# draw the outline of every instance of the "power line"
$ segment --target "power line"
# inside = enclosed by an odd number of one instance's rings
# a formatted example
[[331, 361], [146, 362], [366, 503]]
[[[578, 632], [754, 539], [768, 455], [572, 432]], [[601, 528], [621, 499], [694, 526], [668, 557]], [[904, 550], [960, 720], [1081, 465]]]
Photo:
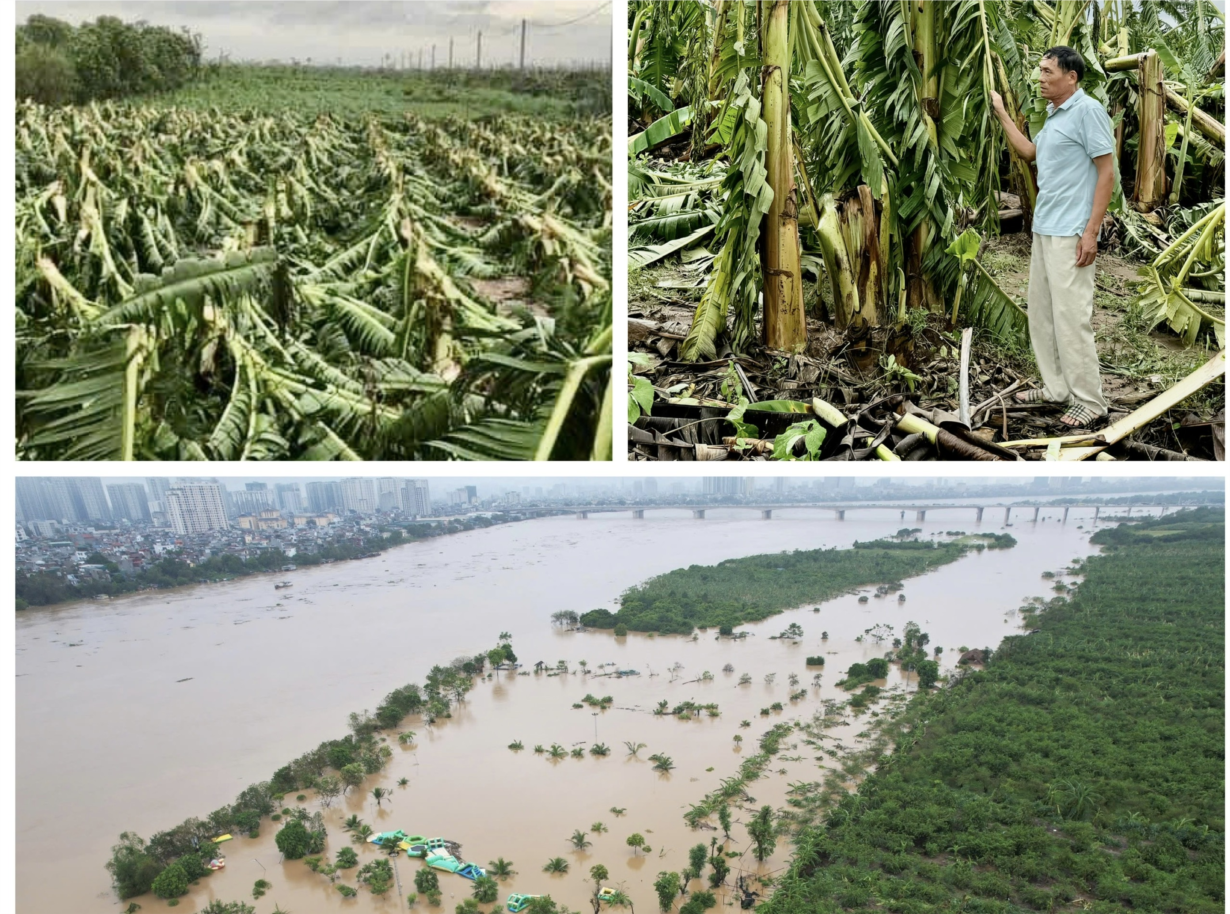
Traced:
[[539, 23], [531, 20], [530, 24], [537, 28], [547, 30], [553, 30], [576, 24], [601, 12], [611, 6], [611, 0], [605, 2], [585, 13], [575, 18], [566, 21], [555, 23]]

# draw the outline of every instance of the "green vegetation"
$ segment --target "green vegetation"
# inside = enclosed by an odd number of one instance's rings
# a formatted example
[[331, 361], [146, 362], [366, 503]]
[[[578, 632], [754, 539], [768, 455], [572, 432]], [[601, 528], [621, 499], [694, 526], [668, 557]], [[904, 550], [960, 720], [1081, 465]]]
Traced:
[[[738, 772], [734, 777], [723, 779], [718, 789], [706, 795], [700, 803], [693, 804], [684, 815], [684, 820], [690, 827], [695, 828], [712, 813], [733, 802], [739, 802], [747, 787], [761, 777], [772, 759], [780, 750], [781, 741], [793, 731], [791, 725], [779, 722], [763, 734], [759, 741], [759, 751], [742, 762]], [[700, 872], [694, 868], [696, 877]]]
[[[259, 823], [261, 818], [283, 819], [274, 803], [284, 795], [312, 788], [334, 771], [347, 786], [358, 786], [365, 777], [381, 770], [393, 752], [376, 737], [379, 730], [397, 728], [406, 716], [417, 712], [429, 720], [450, 715], [452, 706], [462, 701], [493, 655], [513, 653], [505, 632], [496, 649], [456, 660], [450, 666], [432, 666], [423, 685], [409, 684], [393, 691], [380, 703], [374, 716], [366, 711], [349, 715], [350, 734], [340, 739], [329, 740], [275, 771], [271, 780], [253, 784], [241, 792], [234, 803], [215, 810], [204, 819], [191, 818], [169, 830], [154, 835], [148, 843], [131, 832], [122, 833], [106, 866], [121, 900], [150, 891], [164, 872], [174, 870], [161, 884], [168, 892], [178, 884], [178, 872], [188, 882], [188, 875], [208, 875], [196, 848], [209, 847], [213, 836]], [[285, 826], [274, 836], [279, 850], [287, 860], [322, 854], [325, 847], [326, 832], [321, 811], [310, 815], [305, 808], [285, 809]], [[342, 826], [356, 843], [363, 843], [374, 831], [354, 814]], [[336, 866], [317, 861], [317, 872], [331, 865], [334, 870], [354, 866], [358, 861], [352, 850], [345, 848], [338, 852]], [[366, 882], [375, 893], [383, 883], [383, 870], [359, 868], [360, 882]]]
[[394, 875], [391, 863], [387, 858], [380, 857], [362, 866], [357, 872], [356, 881], [367, 885], [373, 895], [381, 895], [387, 892], [394, 884]]
[[762, 910], [770, 914], [798, 911], [963, 911], [1003, 914], [1025, 910], [1155, 911], [1212, 914], [1224, 911], [1224, 512], [1203, 508], [1182, 515], [1100, 531], [1095, 537], [1108, 551], [1085, 562], [1085, 580], [1069, 598], [1053, 598], [1033, 623], [1039, 633], [1008, 637], [983, 671], [964, 674], [945, 690], [918, 693], [908, 705], [896, 751], [830, 812], [824, 825], [801, 833], [789, 872]]
[[[286, 72], [226, 67], [182, 96], [74, 108], [18, 103], [15, 161], [19, 453], [22, 459], [611, 459], [611, 121], [564, 90], [554, 103], [537, 91], [572, 74], [440, 78], [314, 73], [287, 82], [295, 89], [269, 91]], [[446, 101], [425, 119], [407, 99], [482, 98], [482, 108]], [[483, 98], [484, 81], [504, 86]], [[388, 106], [386, 89], [401, 99]]]
[[766, 618], [803, 603], [825, 600], [858, 586], [908, 578], [955, 560], [967, 551], [964, 545], [884, 541], [856, 543], [851, 550], [821, 549], [730, 559], [713, 566], [695, 565], [663, 574], [625, 592], [618, 613], [599, 608], [583, 614], [580, 621], [586, 626], [605, 629], [622, 626], [636, 631], [689, 634], [697, 627], [733, 626]]
[[581, 116], [610, 116], [610, 72], [530, 70], [524, 72], [444, 70], [430, 71], [405, 71], [315, 66], [226, 64], [208, 68], [201, 77], [178, 91], [146, 101], [153, 105], [211, 109], [295, 110], [310, 116], [399, 116], [407, 112], [432, 120], [453, 117], [468, 119], [514, 114], [557, 120]]
[[186, 873], [180, 864], [176, 862], [169, 865], [152, 881], [151, 889], [154, 894], [161, 898], [168, 899], [181, 896], [187, 893], [189, 883]]
[[202, 45], [199, 36], [141, 22], [129, 24], [108, 15], [76, 27], [56, 18], [35, 14], [16, 29], [15, 89], [18, 102], [27, 99], [52, 105], [116, 98], [174, 90], [197, 78], [201, 72]]

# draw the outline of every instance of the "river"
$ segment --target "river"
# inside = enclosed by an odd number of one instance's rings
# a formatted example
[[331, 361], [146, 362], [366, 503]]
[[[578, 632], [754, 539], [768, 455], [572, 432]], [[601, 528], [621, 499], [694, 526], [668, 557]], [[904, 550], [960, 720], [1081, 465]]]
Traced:
[[[744, 627], [754, 634], [743, 640], [563, 632], [549, 624], [553, 611], [610, 607], [626, 587], [674, 568], [796, 548], [838, 547], [891, 534], [905, 524], [930, 535], [952, 530], [1002, 532], [1002, 511], [989, 510], [979, 527], [969, 509], [930, 510], [922, 523], [895, 509], [853, 512], [842, 522], [825, 511], [791, 510], [765, 522], [749, 512], [711, 508], [702, 522], [687, 512], [552, 517], [400, 546], [376, 558], [117, 599], [25, 611], [17, 616], [17, 905], [20, 912], [121, 910], [103, 866], [121, 830], [149, 835], [230, 802], [239, 791], [325, 739], [345, 735], [348, 712], [374, 708], [391, 688], [422, 680], [431, 665], [488, 649], [507, 630], [522, 663], [567, 661], [573, 672], [564, 676], [502, 674], [477, 683], [462, 709], [430, 729], [407, 721], [419, 734], [413, 749], [395, 743], [391, 765], [327, 811], [330, 859], [347, 841], [339, 822], [354, 812], [372, 826], [456, 839], [468, 861], [512, 860], [519, 875], [501, 884], [501, 892], [550, 893], [557, 900], [588, 912], [588, 868], [599, 862], [646, 912], [656, 903], [651, 885], [660, 870], [684, 868], [688, 848], [713, 834], [688, 830], [680, 814], [735, 770], [772, 722], [810, 719], [825, 699], [845, 696], [834, 684], [850, 663], [881, 654], [885, 647], [853, 640], [872, 624], [918, 622], [951, 668], [960, 646], [992, 646], [1019, 627], [1014, 610], [1029, 597], [1051, 595], [1041, 576], [1092, 552], [1093, 509], [1045, 509], [1035, 525], [1024, 510], [1013, 514], [1014, 549], [976, 553], [905, 584], [906, 603], [846, 595]], [[276, 824], [264, 821], [259, 838], [226, 843], [227, 868], [196, 885], [177, 910], [195, 912], [212, 898], [248, 901], [259, 877], [274, 884], [256, 911], [404, 910], [417, 861], [397, 858], [401, 896], [345, 898], [299, 861], [282, 863], [273, 842]], [[821, 779], [815, 760], [777, 763], [750, 789], [758, 802], [782, 806], [789, 781]], [[648, 713], [660, 699], [719, 703], [720, 716], [687, 722]], [[610, 756], [551, 761], [530, 751], [535, 744], [590, 745], [597, 739], [611, 748]], [[812, 683], [805, 656], [826, 653], [823, 682], [799, 702], [789, 702], [791, 672]], [[788, 841], [779, 838], [777, 853], [758, 868], [750, 855], [732, 863], [736, 871], [776, 873], [788, 860]], [[471, 882], [441, 874], [445, 912], [469, 893]], [[614, 707], [599, 714], [571, 707], [587, 693], [614, 696]], [[571, 850], [570, 834], [604, 823], [585, 853]], [[369, 789], [409, 780], [378, 810]], [[793, 621], [804, 627], [802, 644], [769, 639]], [[643, 673], [622, 679], [595, 676], [606, 662]], [[662, 776], [646, 758], [657, 751], [674, 759], [675, 771]], [[567, 875], [547, 875], [541, 867], [556, 855], [571, 862]], [[638, 855], [624, 841], [633, 831], [643, 834], [653, 851]], [[735, 824], [733, 848], [746, 847], [746, 829]], [[628, 756], [624, 741], [648, 744], [636, 757]], [[786, 709], [763, 718], [758, 711], [775, 701]], [[149, 910], [164, 904], [151, 896], [136, 899]], [[895, 667], [886, 686], [905, 688]], [[283, 577], [294, 587], [274, 591]], [[692, 682], [707, 670], [713, 681]]]

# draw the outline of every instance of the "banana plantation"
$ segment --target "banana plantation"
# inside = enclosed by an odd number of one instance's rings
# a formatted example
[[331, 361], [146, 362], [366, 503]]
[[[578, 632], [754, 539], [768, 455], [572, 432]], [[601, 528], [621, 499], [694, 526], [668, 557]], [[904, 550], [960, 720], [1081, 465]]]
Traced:
[[[632, 459], [1222, 459], [1224, 436], [1225, 154], [1224, 13], [1208, 0], [674, 0], [629, 4], [629, 448]], [[1112, 408], [1106, 427], [1079, 435], [1058, 434], [1045, 404], [1014, 399], [1035, 377], [1026, 304], [1030, 231], [1038, 192], [1036, 165], [1013, 150], [994, 111], [993, 93], [1024, 137], [1037, 137], [1048, 117], [1037, 74], [1044, 50], [1073, 47], [1085, 61], [1080, 87], [1109, 114], [1114, 133], [1114, 188], [1100, 235], [1094, 320], [1103, 383]]]
[[610, 123], [608, 117], [537, 118], [515, 115], [427, 120], [414, 115], [343, 115], [106, 103], [54, 108], [18, 103], [16, 133], [17, 449], [23, 459], [350, 459], [609, 459], [611, 454]]

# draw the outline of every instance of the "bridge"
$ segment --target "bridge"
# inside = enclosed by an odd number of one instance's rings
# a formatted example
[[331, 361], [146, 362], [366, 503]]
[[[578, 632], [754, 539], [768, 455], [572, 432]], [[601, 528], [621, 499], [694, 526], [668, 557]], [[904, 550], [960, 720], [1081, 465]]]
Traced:
[[836, 520], [845, 520], [848, 511], [897, 510], [903, 520], [911, 513], [915, 522], [925, 522], [928, 511], [950, 511], [973, 512], [976, 522], [981, 523], [985, 512], [1004, 510], [1004, 523], [1009, 523], [1014, 511], [1024, 515], [1033, 512], [1029, 522], [1037, 522], [1042, 510], [1063, 510], [1062, 522], [1066, 523], [1073, 508], [1094, 510], [1094, 522], [1098, 521], [1102, 510], [1126, 509], [1126, 517], [1131, 517], [1133, 510], [1159, 511], [1162, 517], [1169, 510], [1202, 507], [1194, 504], [1170, 505], [1112, 505], [1108, 504], [1062, 505], [1029, 505], [1000, 503], [989, 505], [923, 504], [844, 503], [707, 505], [703, 506], [688, 504], [616, 505], [597, 505], [572, 508], [578, 520], [587, 519], [591, 513], [631, 513], [634, 519], [644, 519], [647, 511], [691, 511], [693, 518], [703, 520], [709, 510], [728, 510], [758, 512], [763, 520], [771, 520], [775, 512], [794, 510], [817, 510], [832, 511]]

